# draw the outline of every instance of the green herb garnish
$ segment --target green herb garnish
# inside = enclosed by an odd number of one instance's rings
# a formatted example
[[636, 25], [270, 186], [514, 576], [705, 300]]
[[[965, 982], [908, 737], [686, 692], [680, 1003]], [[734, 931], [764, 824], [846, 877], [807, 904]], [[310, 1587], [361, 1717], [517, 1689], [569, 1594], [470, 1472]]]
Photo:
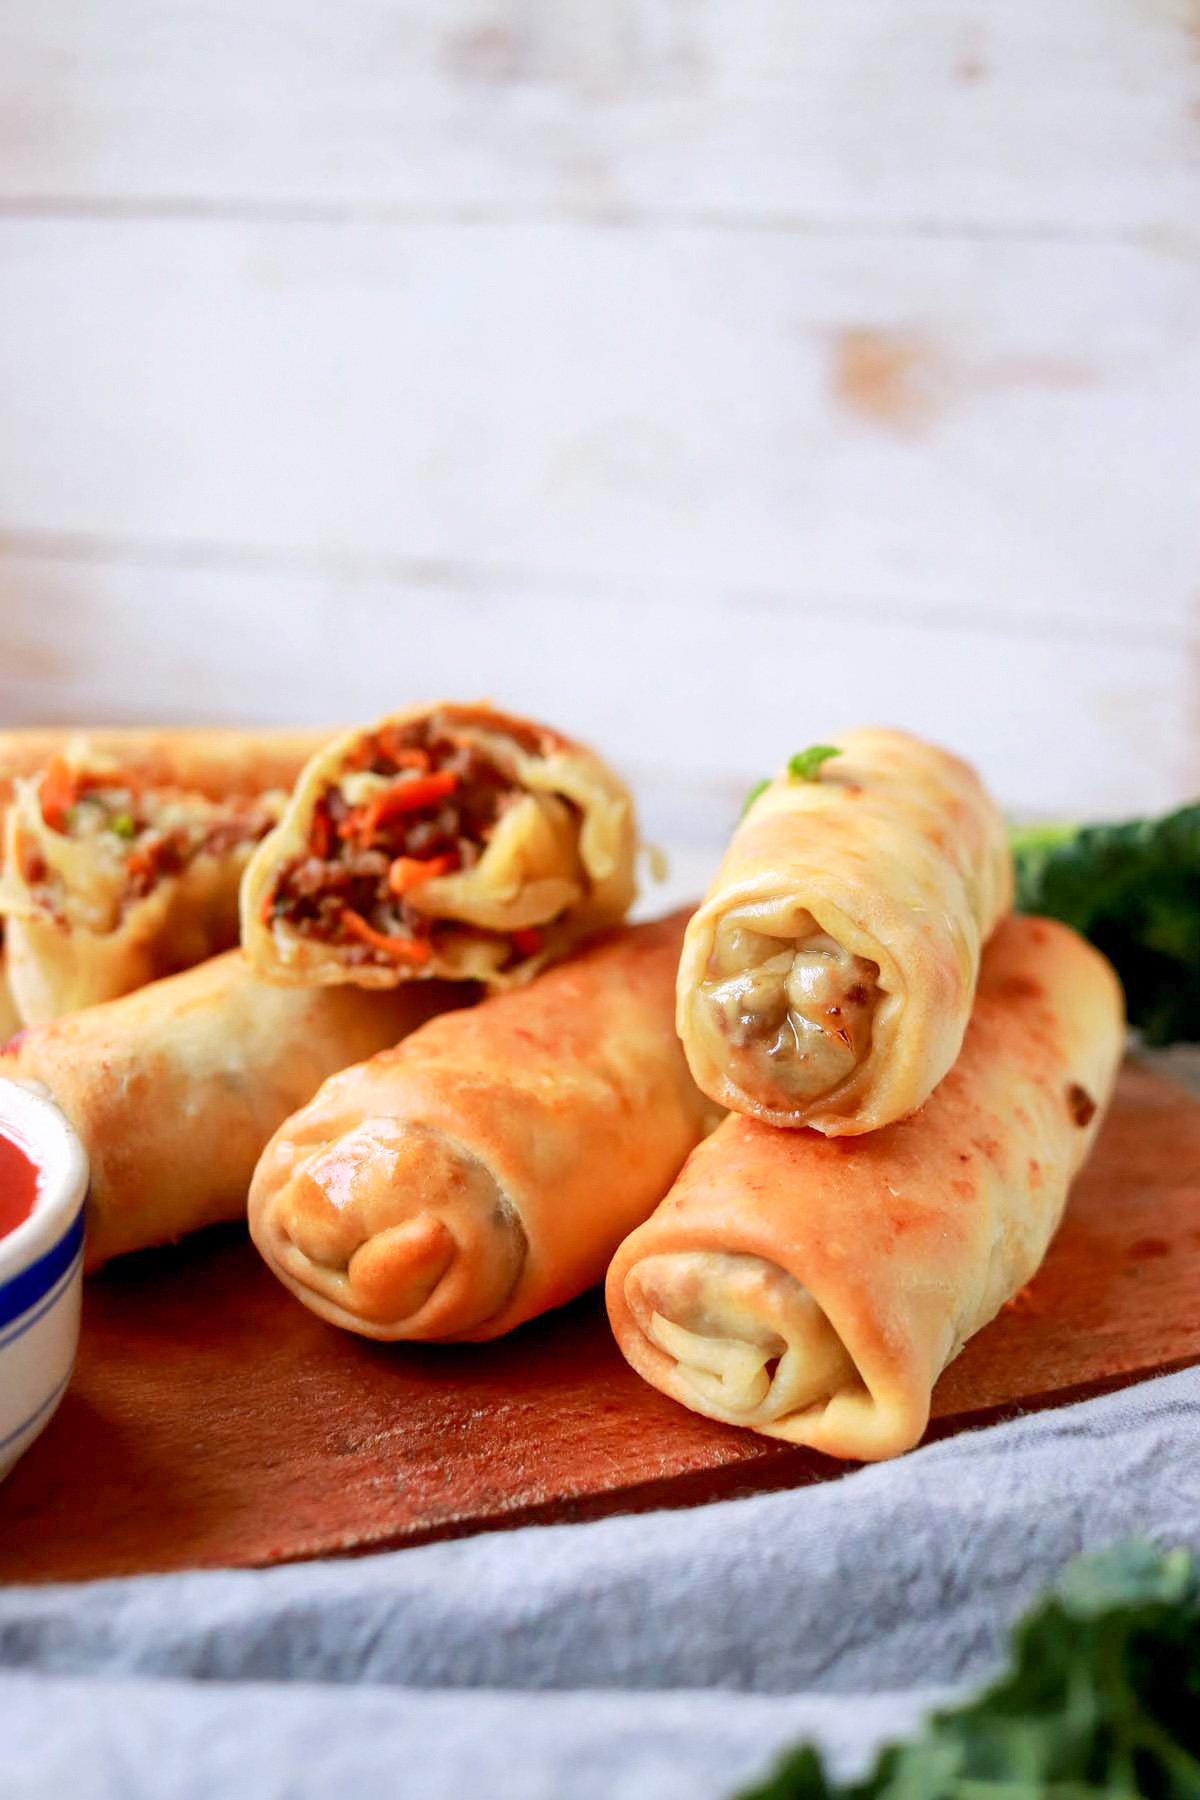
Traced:
[[869, 1777], [845, 1787], [828, 1781], [818, 1754], [809, 1745], [788, 1756], [764, 1785], [744, 1793], [742, 1800], [1025, 1800], [1086, 1800], [1095, 1795], [1124, 1796], [1128, 1800], [1195, 1800], [1200, 1794], [1200, 1603], [1195, 1562], [1186, 1548], [1162, 1554], [1135, 1541], [1071, 1563], [1056, 1588], [1014, 1630], [1010, 1670], [972, 1702], [934, 1715], [917, 1741], [884, 1749]]
[[[787, 765], [788, 778], [809, 781], [817, 781], [821, 766], [831, 758], [844, 753], [834, 746], [817, 744], [792, 755]], [[744, 818], [756, 799], [771, 783], [770, 778], [764, 778], [753, 785], [746, 796], [740, 817]]]
[[1085, 935], [1112, 961], [1125, 987], [1129, 1018], [1150, 1045], [1161, 1045], [1181, 1040], [1200, 1041], [1200, 802], [1163, 816], [1110, 825], [1040, 827], [1012, 833], [1019, 911], [1056, 917]]
[[771, 785], [770, 778], [763, 778], [754, 784], [747, 793], [742, 809], [740, 817], [744, 818], [753, 804], [762, 793]]
[[787, 771], [790, 778], [808, 781], [819, 780], [819, 771], [826, 761], [843, 753], [839, 748], [829, 745], [817, 744], [795, 754], [788, 760]]
[[132, 815], [126, 811], [113, 816], [109, 823], [109, 829], [119, 837], [128, 840], [133, 839], [137, 834], [137, 825]]

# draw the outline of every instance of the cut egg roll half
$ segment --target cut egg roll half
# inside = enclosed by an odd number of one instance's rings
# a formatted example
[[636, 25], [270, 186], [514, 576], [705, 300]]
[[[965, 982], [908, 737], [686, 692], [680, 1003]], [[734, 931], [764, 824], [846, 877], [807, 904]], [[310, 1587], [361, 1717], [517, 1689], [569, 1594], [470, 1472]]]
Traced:
[[490, 997], [468, 1011], [431, 1021], [399, 1046], [329, 1080], [306, 1107], [281, 1127], [256, 1170], [248, 1205], [252, 1237], [266, 1261], [297, 1297], [330, 1322], [378, 1340], [492, 1339], [598, 1283], [618, 1242], [653, 1210], [714, 1115], [695, 1087], [672, 1028], [674, 974], [686, 914], [668, 920], [620, 929], [525, 987]]
[[216, 800], [236, 794], [250, 795], [274, 789], [290, 789], [305, 763], [336, 734], [336, 729], [295, 728], [88, 726], [26, 727], [0, 731], [0, 809], [12, 799], [16, 779], [34, 777], [78, 742], [85, 741], [90, 751], [115, 760], [127, 774], [145, 785], [177, 788]]
[[812, 1127], [831, 1136], [872, 1131], [920, 1107], [957, 1057], [970, 1012], [983, 945], [1011, 904], [1014, 878], [1003, 818], [971, 767], [948, 753], [900, 731], [864, 728], [799, 758], [751, 801], [708, 894], [688, 928], [679, 970], [677, 1026], [697, 1083], [720, 1105], [781, 1127]]
[[253, 850], [281, 815], [286, 795], [280, 790], [215, 799], [170, 785], [158, 785], [79, 739], [32, 779], [19, 779], [4, 821], [4, 863], [0, 891], [10, 989], [24, 1023], [37, 1023], [120, 996], [158, 978], [187, 968], [238, 943], [240, 882]]
[[694, 1152], [662, 1205], [618, 1249], [606, 1279], [609, 1314], [620, 1349], [644, 1379], [694, 1411], [841, 1458], [871, 1461], [915, 1446], [928, 1423], [932, 1387], [943, 1368], [1036, 1272], [1059, 1222], [1071, 1182], [1091, 1148], [1114, 1085], [1125, 1036], [1122, 993], [1108, 961], [1067, 927], [1047, 920], [1010, 916], [985, 950], [977, 998], [961, 1056], [920, 1112], [867, 1136], [832, 1140], [811, 1132], [787, 1132], [732, 1114]]
[[278, 827], [260, 846], [247, 872], [242, 895], [242, 942], [256, 967], [271, 980], [387, 987], [416, 975], [476, 979], [495, 989], [520, 984], [588, 936], [621, 920], [633, 899], [636, 834], [632, 801], [625, 785], [591, 752], [546, 727], [481, 707], [443, 703], [411, 710], [339, 738], [310, 762]]

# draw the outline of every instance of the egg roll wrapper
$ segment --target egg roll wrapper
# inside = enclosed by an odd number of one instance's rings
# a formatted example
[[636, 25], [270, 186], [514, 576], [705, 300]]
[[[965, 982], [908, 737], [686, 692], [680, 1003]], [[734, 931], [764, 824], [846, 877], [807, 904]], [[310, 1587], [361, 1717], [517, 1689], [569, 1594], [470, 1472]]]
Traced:
[[8, 982], [6, 956], [2, 943], [0, 943], [0, 1047], [20, 1028], [22, 1022]]
[[733, 1114], [695, 1151], [657, 1212], [618, 1248], [607, 1278], [607, 1304], [617, 1342], [630, 1364], [652, 1384], [693, 1410], [841, 1458], [870, 1461], [915, 1446], [928, 1423], [933, 1385], [947, 1363], [1034, 1275], [1059, 1223], [1071, 1182], [1091, 1148], [1113, 1088], [1123, 1046], [1123, 1003], [1118, 981], [1105, 958], [1066, 927], [1047, 920], [1011, 916], [985, 950], [978, 995], [961, 1056], [920, 1112], [868, 1136], [833, 1141], [811, 1132], [785, 1132]]
[[[484, 706], [443, 703], [413, 708], [337, 738], [313, 759], [300, 777], [285, 815], [251, 860], [243, 885], [241, 942], [257, 969], [272, 980], [388, 987], [416, 976], [479, 980], [495, 990], [520, 984], [594, 934], [621, 921], [633, 900], [637, 839], [633, 803], [626, 785], [591, 751], [547, 727]], [[403, 907], [390, 893], [385, 870], [353, 891], [360, 924], [375, 934], [374, 946], [333, 921], [302, 922], [305, 902], [297, 883], [324, 867], [337, 896], [347, 845], [325, 814], [331, 800], [375, 782], [381, 790], [407, 772], [373, 773], [384, 744], [434, 744], [433, 765], [451, 740], [496, 769], [511, 802], [482, 837], [465, 826], [446, 841], [470, 841], [474, 866], [448, 869], [407, 892]], [[437, 815], [437, 805], [400, 826], [401, 833]], [[448, 803], [457, 806], [466, 782]]]
[[601, 1281], [610, 1255], [628, 1231], [651, 1212], [712, 1119], [712, 1109], [695, 1088], [671, 1027], [674, 977], [685, 914], [617, 931], [580, 956], [547, 972], [528, 987], [488, 998], [472, 1010], [432, 1021], [395, 1049], [329, 1080], [311, 1102], [280, 1129], [256, 1171], [248, 1207], [252, 1237], [267, 1262], [300, 1299], [329, 1321], [371, 1337], [390, 1340], [492, 1339]]
[[290, 790], [304, 765], [337, 733], [337, 728], [145, 727], [20, 727], [0, 732], [0, 810], [12, 800], [16, 779], [36, 776], [55, 757], [82, 741], [89, 751], [111, 757], [147, 785], [179, 787], [217, 801], [236, 794], [250, 795], [278, 788]]
[[[281, 812], [286, 796], [279, 790], [255, 797], [229, 796], [219, 802], [172, 788], [156, 789], [139, 783], [137, 805], [163, 826], [129, 842], [99, 824], [81, 836], [61, 819], [53, 826], [43, 815], [49, 772], [20, 782], [5, 817], [0, 895], [11, 992], [24, 1023], [38, 1023], [127, 994], [155, 979], [184, 970], [238, 944], [240, 882], [257, 842]], [[105, 783], [109, 791], [125, 791], [130, 771], [79, 742], [53, 765], [75, 781]], [[190, 840], [186, 859], [155, 866], [152, 853], [138, 848], [161, 839], [175, 826]], [[149, 885], [136, 882], [129, 872], [130, 852], [149, 856]]]
[[719, 1104], [775, 1125], [840, 1135], [874, 1131], [920, 1106], [955, 1061], [969, 1018], [983, 944], [1012, 904], [1013, 876], [1004, 820], [972, 769], [948, 753], [900, 731], [864, 728], [837, 738], [842, 753], [825, 763], [814, 780], [779, 777], [753, 801], [687, 934], [679, 971], [677, 1025], [696, 1081]]
[[329, 1075], [396, 1042], [443, 1007], [462, 1004], [473, 990], [434, 982], [389, 994], [280, 988], [260, 981], [237, 949], [119, 999], [21, 1032], [0, 1054], [0, 1075], [46, 1089], [75, 1127], [88, 1153], [91, 1175], [86, 1217], [85, 1267], [93, 1270], [115, 1256], [169, 1242], [214, 1223], [244, 1218], [250, 1180], [263, 1147], [286, 1117], [307, 1101]]

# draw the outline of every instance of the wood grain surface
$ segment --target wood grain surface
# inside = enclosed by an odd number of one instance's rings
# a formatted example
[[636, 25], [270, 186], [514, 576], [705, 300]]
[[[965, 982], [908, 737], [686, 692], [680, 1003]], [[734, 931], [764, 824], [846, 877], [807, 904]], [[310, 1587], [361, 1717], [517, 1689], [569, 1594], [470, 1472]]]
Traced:
[[[37, 1582], [222, 1565], [249, 1566], [412, 1543], [482, 1529], [676, 1505], [837, 1477], [846, 1466], [691, 1415], [642, 1383], [617, 1354], [597, 1294], [487, 1347], [383, 1347], [343, 1335], [306, 1312], [272, 1279], [240, 1233], [229, 1229], [113, 1268], [89, 1283], [78, 1371], [55, 1419], [0, 1491], [0, 1580]], [[971, 1343], [937, 1386], [931, 1435], [943, 1435], [1022, 1409], [1056, 1404], [1200, 1359], [1200, 1100], [1134, 1064], [1124, 1071], [1113, 1111], [1039, 1278]]]

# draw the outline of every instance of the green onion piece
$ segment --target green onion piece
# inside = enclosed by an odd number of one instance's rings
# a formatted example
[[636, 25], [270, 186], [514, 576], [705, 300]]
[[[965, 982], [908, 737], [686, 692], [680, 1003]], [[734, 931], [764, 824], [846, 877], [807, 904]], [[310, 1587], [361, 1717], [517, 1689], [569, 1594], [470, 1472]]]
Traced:
[[133, 839], [137, 834], [137, 827], [133, 816], [127, 812], [123, 812], [114, 816], [109, 822], [109, 829], [119, 837], [128, 840]]
[[818, 743], [794, 754], [789, 760], [787, 767], [789, 778], [807, 781], [819, 780], [819, 771], [826, 761], [843, 753], [838, 747]]
[[744, 818], [757, 798], [771, 785], [769, 778], [763, 778], [754, 784], [747, 793], [742, 809], [740, 817]]

